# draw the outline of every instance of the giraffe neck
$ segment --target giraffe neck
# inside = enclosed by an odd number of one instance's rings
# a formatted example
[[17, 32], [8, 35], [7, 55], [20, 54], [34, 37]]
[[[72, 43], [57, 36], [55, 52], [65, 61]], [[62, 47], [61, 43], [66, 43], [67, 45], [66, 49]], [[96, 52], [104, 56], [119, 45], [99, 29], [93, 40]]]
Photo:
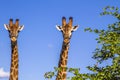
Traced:
[[69, 40], [68, 38], [67, 43], [64, 39], [62, 46], [61, 55], [60, 53], [60, 58], [58, 66], [59, 69], [60, 67], [60, 71], [58, 71], [57, 75], [56, 80], [66, 80], [66, 76], [67, 72], [66, 70], [67, 66], [68, 55], [69, 45], [70, 40], [69, 42], [70, 38]]
[[12, 51], [11, 56], [11, 63], [10, 72], [10, 76], [9, 80], [18, 80], [18, 53], [17, 40], [16, 42], [12, 42], [11, 40], [11, 47]]

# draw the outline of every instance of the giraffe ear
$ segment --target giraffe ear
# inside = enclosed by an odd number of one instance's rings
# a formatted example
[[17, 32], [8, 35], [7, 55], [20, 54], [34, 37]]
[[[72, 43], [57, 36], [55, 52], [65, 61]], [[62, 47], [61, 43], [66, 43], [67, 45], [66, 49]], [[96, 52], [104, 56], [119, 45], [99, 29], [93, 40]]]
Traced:
[[78, 29], [79, 25], [75, 26], [74, 26], [72, 30], [72, 31], [76, 31]]
[[6, 30], [10, 30], [9, 25], [4, 24], [4, 26]]
[[62, 30], [61, 26], [56, 25], [57, 30], [61, 31]]
[[19, 31], [22, 31], [24, 29], [24, 25], [20, 26], [19, 27]]

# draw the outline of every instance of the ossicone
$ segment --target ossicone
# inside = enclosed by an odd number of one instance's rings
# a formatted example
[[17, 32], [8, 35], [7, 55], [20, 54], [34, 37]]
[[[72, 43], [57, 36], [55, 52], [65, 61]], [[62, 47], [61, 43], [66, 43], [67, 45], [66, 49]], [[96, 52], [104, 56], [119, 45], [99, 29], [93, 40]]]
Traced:
[[14, 19], [10, 18], [9, 25], [12, 26], [13, 26], [13, 20]]
[[62, 19], [65, 19], [66, 21], [66, 19], [63, 15]]
[[73, 20], [73, 17], [69, 17], [69, 20]]
[[10, 21], [13, 21], [12, 17], [11, 19], [10, 17]]
[[19, 21], [19, 19], [16, 19], [16, 21]]

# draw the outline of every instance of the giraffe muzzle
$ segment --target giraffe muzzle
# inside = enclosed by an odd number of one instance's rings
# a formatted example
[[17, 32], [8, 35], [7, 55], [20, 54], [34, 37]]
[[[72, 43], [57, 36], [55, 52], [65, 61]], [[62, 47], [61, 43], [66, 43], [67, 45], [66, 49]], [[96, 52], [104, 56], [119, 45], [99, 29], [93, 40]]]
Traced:
[[11, 40], [15, 42], [17, 40], [16, 37], [11, 37]]

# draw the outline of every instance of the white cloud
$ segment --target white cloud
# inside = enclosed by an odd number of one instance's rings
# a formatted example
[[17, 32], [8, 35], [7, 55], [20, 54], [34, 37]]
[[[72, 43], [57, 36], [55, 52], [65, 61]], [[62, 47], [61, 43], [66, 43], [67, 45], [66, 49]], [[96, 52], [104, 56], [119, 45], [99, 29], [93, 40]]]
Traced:
[[53, 45], [51, 44], [46, 45], [49, 47], [47, 48], [53, 48]]
[[0, 78], [4, 78], [9, 77], [9, 72], [5, 72], [3, 68], [0, 68]]

